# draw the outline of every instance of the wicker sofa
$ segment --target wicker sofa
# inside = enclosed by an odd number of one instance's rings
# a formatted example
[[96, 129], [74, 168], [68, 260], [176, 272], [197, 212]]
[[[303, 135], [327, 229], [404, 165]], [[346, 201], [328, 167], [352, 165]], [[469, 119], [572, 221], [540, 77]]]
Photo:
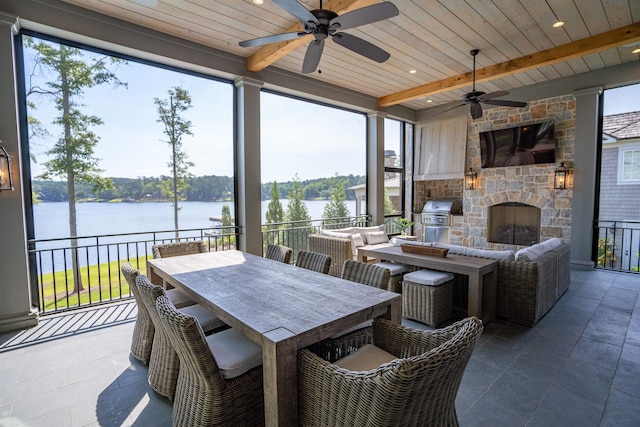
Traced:
[[331, 266], [329, 272], [332, 276], [340, 277], [343, 265], [345, 260], [357, 260], [357, 248], [373, 246], [388, 242], [384, 225], [379, 226], [363, 227], [353, 227], [331, 230], [324, 230], [320, 233], [316, 234], [310, 234], [308, 237], [308, 250], [314, 252], [325, 254], [331, 257]]
[[[553, 306], [569, 287], [570, 283], [570, 244], [562, 243], [557, 239], [551, 239], [545, 244], [544, 242], [521, 250], [517, 252], [506, 251], [477, 250], [460, 246], [437, 244], [435, 245], [449, 248], [449, 253], [455, 253], [471, 256], [478, 256], [498, 259], [497, 298], [496, 315], [516, 323], [531, 327], [537, 323]], [[530, 252], [537, 252], [535, 258]]]

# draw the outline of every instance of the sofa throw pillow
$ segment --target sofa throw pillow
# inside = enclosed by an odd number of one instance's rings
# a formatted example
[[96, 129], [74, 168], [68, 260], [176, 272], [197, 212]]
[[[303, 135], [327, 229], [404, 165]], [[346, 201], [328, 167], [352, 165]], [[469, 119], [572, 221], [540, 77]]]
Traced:
[[353, 244], [353, 246], [356, 248], [364, 246], [365, 244], [364, 240], [361, 235], [356, 233], [349, 236], [351, 237]]
[[366, 243], [370, 245], [385, 243], [389, 242], [389, 239], [385, 231], [378, 231], [376, 232], [370, 232], [365, 234], [366, 239]]
[[544, 241], [540, 243], [540, 246], [544, 247], [547, 251], [551, 251], [556, 249], [562, 245], [562, 240], [559, 238], [555, 238], [555, 237]]
[[547, 249], [543, 245], [539, 244], [534, 244], [534, 245], [521, 249], [515, 253], [515, 261], [530, 261], [528, 262], [534, 261], [546, 253]]
[[449, 254], [455, 254], [487, 258], [501, 260], [514, 260], [515, 258], [514, 251], [510, 250], [503, 250], [481, 249], [474, 248], [457, 245], [453, 245], [435, 242], [433, 246], [449, 249]]
[[342, 232], [338, 232], [331, 230], [323, 230], [320, 234], [330, 237], [334, 237], [346, 239], [351, 239], [351, 234]]

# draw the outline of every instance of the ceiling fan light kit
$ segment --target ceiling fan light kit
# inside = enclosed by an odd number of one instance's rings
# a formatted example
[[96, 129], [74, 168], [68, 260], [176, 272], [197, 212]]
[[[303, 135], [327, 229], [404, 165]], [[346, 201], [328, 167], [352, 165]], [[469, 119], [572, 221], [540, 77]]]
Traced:
[[364, 7], [339, 15], [334, 11], [322, 9], [322, 0], [320, 0], [320, 9], [309, 11], [296, 0], [273, 0], [278, 5], [300, 21], [304, 31], [279, 34], [242, 41], [238, 44], [243, 47], [259, 46], [271, 43], [292, 40], [309, 35], [313, 35], [315, 39], [309, 43], [303, 62], [302, 73], [311, 73], [317, 69], [324, 47], [325, 39], [331, 37], [334, 42], [354, 52], [377, 62], [382, 63], [390, 57], [389, 53], [369, 42], [353, 35], [341, 31], [391, 18], [398, 15], [399, 11], [396, 6], [389, 2], [384, 2]]

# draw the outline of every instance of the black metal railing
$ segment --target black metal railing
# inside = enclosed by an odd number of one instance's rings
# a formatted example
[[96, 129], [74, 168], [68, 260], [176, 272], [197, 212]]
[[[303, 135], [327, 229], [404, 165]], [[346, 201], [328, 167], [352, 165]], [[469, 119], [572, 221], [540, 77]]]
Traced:
[[310, 234], [318, 233], [323, 229], [336, 229], [348, 227], [364, 227], [369, 225], [370, 221], [370, 216], [362, 215], [364, 216], [332, 218], [325, 220], [297, 221], [265, 224], [262, 226], [263, 240], [263, 253], [268, 244], [278, 244], [287, 246], [293, 249], [293, 263], [297, 258], [297, 253], [301, 250], [308, 250], [307, 237]]
[[594, 233], [597, 239], [596, 267], [599, 268], [620, 271], [639, 272], [640, 262], [640, 221], [604, 220], [597, 220], [594, 224]]
[[[212, 251], [234, 249], [241, 230], [237, 227], [222, 226], [202, 229], [189, 229], [113, 234], [51, 239], [34, 239], [28, 241], [30, 267], [38, 298], [40, 314], [48, 314], [131, 298], [128, 285], [121, 273], [120, 267], [123, 262], [127, 261], [146, 274], [146, 261], [152, 258], [152, 245], [191, 240], [203, 240]], [[370, 216], [359, 216], [320, 220], [287, 222], [263, 225], [263, 246], [273, 243], [286, 245], [294, 249], [294, 261], [298, 251], [307, 249], [307, 235], [325, 230], [354, 226], [367, 226], [370, 222]]]
[[37, 283], [37, 289], [40, 313], [45, 314], [131, 298], [128, 285], [121, 274], [120, 267], [123, 262], [128, 261], [142, 272], [146, 272], [146, 261], [152, 257], [152, 245], [191, 240], [203, 240], [212, 251], [226, 250], [234, 248], [239, 234], [239, 228], [226, 226], [201, 229], [188, 229], [89, 236], [80, 236], [73, 239], [67, 238], [32, 240], [28, 241], [30, 267], [33, 281]]

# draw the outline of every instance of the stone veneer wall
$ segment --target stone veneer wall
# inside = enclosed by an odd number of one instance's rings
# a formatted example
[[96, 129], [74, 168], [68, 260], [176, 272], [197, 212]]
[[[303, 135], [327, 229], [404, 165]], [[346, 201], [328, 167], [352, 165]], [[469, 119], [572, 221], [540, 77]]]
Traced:
[[[472, 247], [517, 250], [520, 246], [489, 243], [487, 239], [488, 208], [493, 205], [508, 202], [519, 202], [538, 207], [541, 211], [541, 241], [553, 237], [559, 237], [565, 242], [570, 242], [572, 189], [558, 190], [553, 189], [554, 172], [562, 160], [570, 169], [573, 165], [575, 138], [575, 98], [571, 95], [532, 101], [526, 107], [517, 109], [504, 107], [486, 110], [482, 118], [474, 121], [469, 118], [466, 160], [467, 167], [472, 167], [478, 174], [478, 190], [463, 190], [463, 216], [454, 216], [450, 236], [451, 243]], [[556, 149], [555, 153], [557, 164], [532, 165], [481, 169], [481, 161], [479, 141], [479, 132], [494, 130], [544, 121], [555, 120]]]

